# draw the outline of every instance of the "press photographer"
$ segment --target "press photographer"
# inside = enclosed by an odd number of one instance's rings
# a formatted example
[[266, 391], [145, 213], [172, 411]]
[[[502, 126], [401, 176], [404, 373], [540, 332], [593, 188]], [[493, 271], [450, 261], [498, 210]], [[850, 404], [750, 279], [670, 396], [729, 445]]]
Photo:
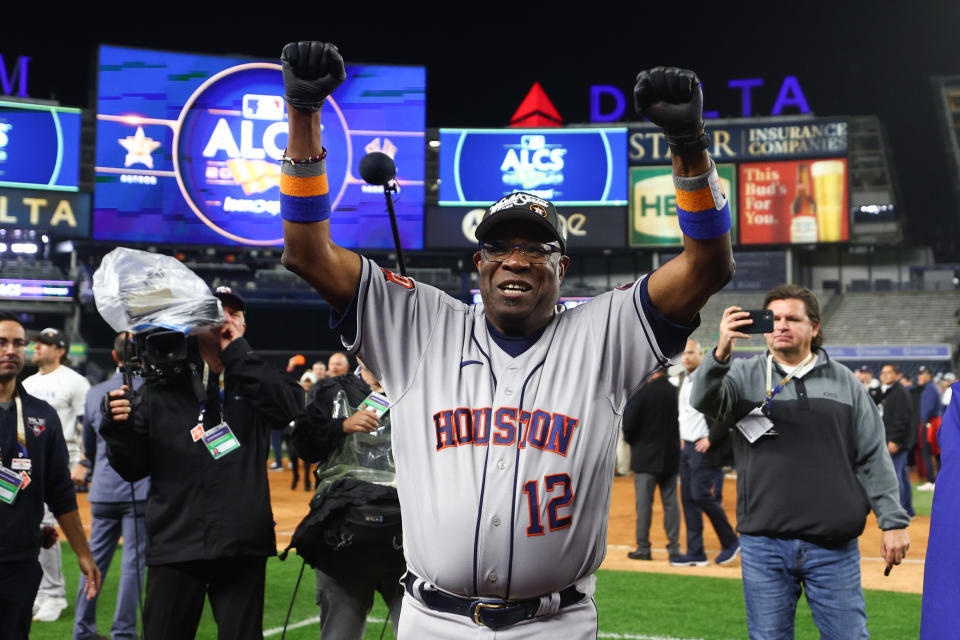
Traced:
[[[148, 574], [143, 619], [146, 640], [194, 637], [207, 594], [222, 638], [262, 638], [265, 568], [266, 558], [277, 553], [266, 471], [270, 430], [286, 428], [304, 402], [302, 389], [257, 355], [243, 337], [246, 329], [244, 300], [223, 286], [213, 294], [222, 304], [224, 318], [218, 325], [196, 326], [196, 312], [177, 330], [163, 329], [176, 323], [152, 321], [132, 328], [136, 334], [138, 358], [146, 383], [131, 397], [127, 385], [110, 392], [101, 432], [107, 444], [110, 463], [129, 482], [151, 475], [146, 514]], [[159, 301], [158, 293], [171, 294], [159, 282], [175, 287], [177, 277], [197, 277], [187, 271], [188, 276], [149, 272], [138, 289], [120, 288], [116, 298], [123, 301], [127, 321], [141, 311], [162, 308], [168, 312], [178, 305]], [[204, 307], [209, 294], [206, 290], [194, 302], [193, 310]]]

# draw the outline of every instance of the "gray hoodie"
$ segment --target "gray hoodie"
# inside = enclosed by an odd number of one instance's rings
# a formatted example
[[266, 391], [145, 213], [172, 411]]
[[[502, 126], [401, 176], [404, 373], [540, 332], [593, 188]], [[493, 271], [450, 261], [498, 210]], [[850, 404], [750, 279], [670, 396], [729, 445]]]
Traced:
[[[770, 414], [776, 435], [764, 435], [751, 445], [737, 429], [734, 444], [738, 476], [737, 529], [744, 534], [807, 539], [816, 542], [841, 542], [859, 536], [864, 529], [866, 516], [872, 506], [882, 530], [905, 528], [911, 520], [899, 503], [899, 486], [886, 445], [883, 422], [875, 405], [848, 368], [832, 361], [823, 350], [819, 350], [812, 369], [800, 378], [793, 378], [772, 400]], [[719, 364], [712, 352], [705, 357], [698, 372], [699, 382], [692, 391], [691, 404], [699, 411], [719, 419], [732, 416], [738, 419], [762, 403], [766, 396], [767, 353]], [[786, 374], [774, 361], [772, 380], [774, 387]]]

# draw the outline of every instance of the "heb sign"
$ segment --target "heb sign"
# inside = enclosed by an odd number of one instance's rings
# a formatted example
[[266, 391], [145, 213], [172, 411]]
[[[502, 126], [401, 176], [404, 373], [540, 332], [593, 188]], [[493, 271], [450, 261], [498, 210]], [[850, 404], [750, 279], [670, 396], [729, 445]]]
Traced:
[[[629, 172], [630, 194], [630, 230], [629, 241], [631, 247], [666, 247], [683, 245], [683, 237], [678, 223], [676, 207], [676, 192], [674, 187], [672, 168], [663, 166], [649, 166], [645, 167], [632, 167]], [[732, 241], [736, 243], [737, 233], [737, 210], [736, 167], [732, 164], [716, 164], [722, 187], [729, 199], [732, 224], [730, 232]]]
[[0, 188], [0, 226], [42, 230], [47, 231], [59, 238], [86, 238], [90, 236], [91, 201], [90, 193], [74, 192], [53, 192], [41, 190]]
[[[790, 120], [778, 119], [761, 120], [753, 119], [724, 120], [708, 121], [705, 126], [711, 138], [710, 154], [718, 162], [784, 158], [801, 158], [846, 155], [848, 148], [847, 123], [843, 118], [799, 118]], [[633, 166], [670, 163], [671, 159], [669, 147], [659, 128], [650, 123], [630, 128], [628, 139], [629, 164]]]

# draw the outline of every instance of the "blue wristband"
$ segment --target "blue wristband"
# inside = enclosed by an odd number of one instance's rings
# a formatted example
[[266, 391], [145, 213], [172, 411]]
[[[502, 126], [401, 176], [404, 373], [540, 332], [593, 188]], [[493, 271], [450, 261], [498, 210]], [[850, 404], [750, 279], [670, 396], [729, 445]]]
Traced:
[[677, 206], [678, 222], [683, 234], [693, 239], [702, 240], [715, 238], [726, 234], [731, 229], [731, 217], [728, 203], [724, 203], [723, 208], [693, 212], [684, 210]]
[[711, 167], [706, 173], [690, 178], [674, 176], [676, 191], [678, 222], [684, 235], [697, 240], [712, 239], [726, 234], [731, 229], [731, 219], [728, 199], [723, 191], [715, 165], [711, 159]]
[[303, 164], [283, 163], [281, 168], [280, 197], [280, 211], [282, 219], [294, 222], [307, 223], [323, 221], [330, 217], [331, 210], [328, 181], [325, 171], [325, 162]]
[[302, 223], [317, 222], [329, 219], [331, 211], [329, 194], [324, 194], [308, 197], [293, 196], [281, 193], [280, 198], [280, 208], [281, 216], [284, 220]]

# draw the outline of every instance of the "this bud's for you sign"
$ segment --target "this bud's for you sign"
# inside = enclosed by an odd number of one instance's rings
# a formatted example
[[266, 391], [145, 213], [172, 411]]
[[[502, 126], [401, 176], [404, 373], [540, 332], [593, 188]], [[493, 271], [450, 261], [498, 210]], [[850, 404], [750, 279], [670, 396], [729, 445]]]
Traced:
[[833, 158], [744, 164], [740, 164], [740, 244], [804, 244], [840, 242], [849, 240], [849, 226], [846, 158]]

